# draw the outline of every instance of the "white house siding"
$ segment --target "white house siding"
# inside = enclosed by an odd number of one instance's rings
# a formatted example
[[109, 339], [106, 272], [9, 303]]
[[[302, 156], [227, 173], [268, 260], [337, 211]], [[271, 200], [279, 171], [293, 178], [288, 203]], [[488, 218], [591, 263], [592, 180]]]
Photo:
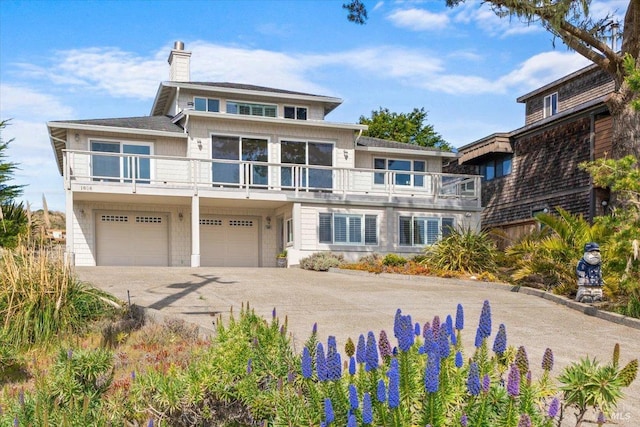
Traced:
[[[373, 252], [382, 254], [389, 253], [396, 253], [408, 256], [421, 253], [424, 247], [399, 246], [398, 241], [398, 232], [399, 216], [439, 217], [454, 218], [454, 226], [470, 227], [474, 229], [479, 229], [480, 221], [479, 213], [469, 213], [457, 211], [437, 211], [425, 209], [408, 210], [389, 207], [379, 207], [381, 208], [359, 206], [343, 207], [331, 207], [312, 205], [303, 205], [300, 210], [300, 245], [294, 253], [294, 259], [290, 259], [289, 263], [298, 263], [300, 259], [320, 251], [330, 251], [343, 254], [346, 259], [354, 261], [367, 254]], [[318, 229], [319, 213], [357, 214], [362, 215], [378, 215], [378, 246], [366, 245], [361, 246], [332, 244], [319, 244], [318, 239]]]

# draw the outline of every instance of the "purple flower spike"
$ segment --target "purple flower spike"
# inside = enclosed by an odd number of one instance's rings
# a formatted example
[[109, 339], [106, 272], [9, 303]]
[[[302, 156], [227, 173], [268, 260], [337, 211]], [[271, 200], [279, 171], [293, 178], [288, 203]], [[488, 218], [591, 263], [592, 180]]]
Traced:
[[342, 363], [340, 354], [337, 352], [337, 348], [335, 336], [329, 336], [328, 338], [326, 359], [327, 365], [327, 378], [330, 380], [339, 380], [341, 376]]
[[249, 359], [247, 363], [247, 367], [246, 370], [247, 374], [251, 374], [252, 372], [252, 359]]
[[354, 384], [350, 384], [349, 387], [349, 400], [351, 409], [357, 409], [359, 406], [358, 396], [356, 387]]
[[147, 424], [147, 427], [154, 427], [154, 419], [152, 418], [150, 418]]
[[469, 369], [467, 381], [467, 390], [471, 395], [476, 396], [480, 393], [481, 386], [480, 384], [478, 367], [477, 363], [473, 362], [469, 364]]
[[491, 382], [490, 378], [488, 374], [485, 374], [482, 381], [482, 391], [486, 393], [489, 391]]
[[519, 427], [531, 427], [531, 420], [528, 414], [522, 414], [519, 421], [518, 426]]
[[507, 384], [507, 388], [508, 394], [512, 397], [517, 397], [520, 393], [520, 372], [516, 363], [512, 364], [509, 372]]
[[600, 411], [597, 418], [597, 422], [599, 426], [600, 426], [606, 422], [606, 419], [604, 413], [601, 411]]
[[444, 330], [445, 328], [444, 327], [440, 329], [439, 337], [438, 341], [439, 353], [440, 358], [447, 358], [450, 354], [449, 338], [449, 334]]
[[559, 400], [557, 397], [552, 400], [548, 409], [548, 414], [549, 418], [554, 418], [557, 416], [559, 409]]
[[482, 338], [488, 338], [491, 334], [491, 310], [490, 305], [488, 300], [485, 300], [482, 307], [479, 324], [479, 328]]
[[277, 312], [275, 306], [272, 311], [272, 319], [275, 319], [277, 316]]
[[553, 367], [554, 362], [554, 358], [552, 350], [549, 348], [547, 348], [544, 353], [542, 361], [542, 366], [543, 370], [547, 371], [551, 371]]
[[356, 359], [357, 363], [365, 363], [366, 357], [366, 348], [364, 335], [360, 334], [358, 341], [358, 344], [356, 348]]
[[398, 346], [401, 351], [406, 352], [413, 345], [414, 341], [414, 335], [415, 329], [410, 315], [404, 316], [402, 315], [400, 309], [396, 313], [394, 324], [394, 335], [398, 341]]
[[458, 304], [457, 307], [455, 321], [455, 329], [458, 330], [463, 330], [464, 326], [464, 315], [463, 306], [460, 304]]
[[439, 333], [440, 327], [440, 319], [438, 315], [434, 316], [432, 323], [432, 331], [434, 336], [437, 337]]
[[476, 334], [474, 344], [476, 348], [477, 348], [481, 347], [484, 340], [483, 335], [482, 337], [482, 332], [480, 328], [478, 328], [476, 332]]
[[394, 358], [391, 362], [389, 371], [388, 372], [389, 381], [388, 402], [389, 408], [393, 409], [399, 406], [399, 402], [400, 398], [399, 394], [400, 390], [400, 382], [398, 366], [398, 360]]
[[430, 331], [431, 329], [430, 323], [428, 322], [426, 322], [423, 327], [423, 331], [422, 332], [424, 338], [428, 330]]
[[461, 427], [467, 427], [468, 425], [468, 419], [466, 414], [464, 414], [461, 416], [460, 423]]
[[15, 417], [13, 423], [13, 427], [17, 427], [19, 426], [19, 422], [17, 417]]
[[367, 391], [363, 396], [362, 421], [363, 420], [364, 425], [370, 425], [373, 421], [372, 406], [371, 397], [370, 395]]
[[457, 368], [461, 368], [463, 365], [463, 359], [462, 355], [460, 351], [457, 351], [455, 355], [455, 365]]
[[373, 332], [369, 331], [367, 337], [365, 353], [365, 369], [367, 372], [373, 370], [377, 368], [379, 363], [378, 352], [375, 337]]
[[381, 378], [378, 382], [377, 386], [376, 397], [378, 401], [379, 402], [384, 403], [386, 400], [386, 390], [384, 381]]
[[421, 334], [421, 328], [419, 323], [417, 321], [414, 326], [414, 332], [415, 336], [420, 336]]
[[349, 374], [353, 376], [356, 372], [356, 361], [354, 357], [352, 356], [349, 361]]
[[325, 416], [325, 420], [327, 424], [328, 425], [334, 421], [335, 417], [334, 411], [333, 410], [332, 403], [330, 398], [325, 398], [324, 405]]
[[430, 393], [434, 393], [438, 391], [439, 387], [440, 361], [437, 353], [433, 352], [427, 354], [427, 364], [426, 364], [424, 381], [425, 385], [425, 390]]
[[382, 330], [381, 329], [379, 336], [379, 340], [378, 345], [380, 353], [380, 356], [384, 359], [390, 358], [392, 354], [392, 351], [390, 343], [387, 336], [386, 331]]
[[318, 380], [323, 382], [328, 380], [328, 374], [326, 360], [324, 350], [322, 343], [318, 343], [316, 351], [316, 365]]
[[308, 348], [304, 346], [303, 350], [301, 364], [301, 368], [303, 377], [307, 379], [311, 378], [312, 374], [312, 359]]
[[317, 323], [317, 322], [313, 324], [312, 331], [312, 335], [316, 335], [317, 333], [318, 328]]
[[495, 340], [493, 346], [493, 350], [497, 355], [502, 356], [506, 350], [507, 342], [506, 329], [504, 324], [500, 324], [498, 332], [496, 335]]
[[401, 324], [402, 312], [400, 308], [398, 308], [395, 314], [394, 319], [394, 337], [399, 337], [401, 333]]
[[354, 414], [349, 414], [348, 420], [347, 427], [357, 427], [357, 422], [356, 418]]

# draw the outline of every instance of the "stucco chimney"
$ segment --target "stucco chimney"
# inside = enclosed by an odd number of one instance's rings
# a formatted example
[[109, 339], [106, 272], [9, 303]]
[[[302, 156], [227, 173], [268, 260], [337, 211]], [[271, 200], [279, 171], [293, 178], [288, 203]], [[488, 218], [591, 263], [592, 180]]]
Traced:
[[169, 77], [170, 81], [183, 82], [190, 82], [190, 60], [191, 52], [185, 51], [184, 48], [184, 43], [181, 41], [176, 41], [173, 48], [170, 53], [168, 60], [170, 67], [170, 75]]

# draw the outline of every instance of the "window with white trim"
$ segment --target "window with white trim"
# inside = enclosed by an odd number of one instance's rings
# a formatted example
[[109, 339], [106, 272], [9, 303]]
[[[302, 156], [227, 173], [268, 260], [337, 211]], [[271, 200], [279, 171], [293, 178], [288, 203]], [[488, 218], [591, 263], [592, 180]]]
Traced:
[[153, 154], [153, 143], [127, 142], [108, 140], [90, 140], [89, 144], [91, 152], [98, 152], [106, 154], [93, 154], [91, 157], [91, 173], [94, 181], [111, 182], [132, 182], [133, 178], [138, 183], [149, 183], [151, 179], [152, 161], [148, 156]]
[[454, 218], [427, 217], [399, 216], [399, 246], [421, 246], [434, 244], [441, 239], [449, 235], [454, 225]]
[[544, 101], [543, 116], [545, 118], [555, 115], [558, 111], [558, 94], [557, 92], [550, 95], [544, 97]]
[[286, 239], [286, 243], [289, 244], [293, 243], [294, 236], [293, 235], [293, 219], [289, 217], [286, 221], [286, 230], [285, 228], [286, 236], [285, 234]]
[[284, 118], [288, 119], [303, 120], [307, 120], [307, 111], [308, 111], [306, 107], [288, 106], [284, 106]]
[[378, 232], [377, 215], [343, 214], [319, 213], [319, 243], [353, 245], [378, 245]]
[[219, 103], [220, 103], [218, 99], [207, 98], [201, 97], [194, 97], [194, 110], [198, 111], [219, 112]]
[[271, 117], [276, 118], [277, 107], [276, 105], [266, 104], [259, 104], [239, 102], [227, 101], [226, 106], [226, 112], [232, 114], [245, 115], [256, 116]]
[[[426, 162], [422, 160], [392, 159], [383, 158], [374, 158], [374, 169], [379, 170], [383, 170], [386, 172], [376, 172], [374, 175], [374, 184], [381, 185], [392, 184], [397, 185], [419, 187], [424, 187], [424, 174], [426, 171]], [[386, 181], [391, 179], [391, 183]], [[408, 173], [401, 173], [405, 171]]]

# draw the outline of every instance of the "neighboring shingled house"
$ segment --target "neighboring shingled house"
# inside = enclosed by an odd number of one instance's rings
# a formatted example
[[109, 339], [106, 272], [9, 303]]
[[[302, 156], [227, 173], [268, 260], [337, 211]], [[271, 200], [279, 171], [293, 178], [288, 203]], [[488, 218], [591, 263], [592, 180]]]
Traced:
[[289, 266], [314, 252], [333, 251], [354, 260], [371, 252], [415, 255], [441, 238], [449, 226], [480, 227], [480, 176], [442, 174], [442, 160], [456, 158], [454, 153], [360, 136], [366, 125], [328, 122], [325, 117], [343, 102], [337, 98], [243, 84], [190, 82], [190, 55], [179, 42], [169, 54], [170, 81], [160, 83], [149, 117], [56, 121], [46, 124], [66, 191], [67, 258], [76, 265], [250, 266], [274, 267], [277, 255], [286, 249]]
[[484, 229], [502, 228], [511, 241], [536, 227], [535, 215], [540, 212], [552, 212], [559, 207], [590, 220], [594, 217], [605, 213], [608, 205], [609, 191], [593, 187], [589, 174], [578, 168], [579, 163], [603, 157], [612, 151], [611, 118], [605, 101], [614, 89], [614, 82], [608, 75], [593, 64], [518, 98], [526, 107], [525, 126], [510, 132], [494, 134], [459, 148], [460, 157], [443, 168], [447, 172], [480, 173], [483, 177], [482, 204], [484, 208], [481, 222]]

